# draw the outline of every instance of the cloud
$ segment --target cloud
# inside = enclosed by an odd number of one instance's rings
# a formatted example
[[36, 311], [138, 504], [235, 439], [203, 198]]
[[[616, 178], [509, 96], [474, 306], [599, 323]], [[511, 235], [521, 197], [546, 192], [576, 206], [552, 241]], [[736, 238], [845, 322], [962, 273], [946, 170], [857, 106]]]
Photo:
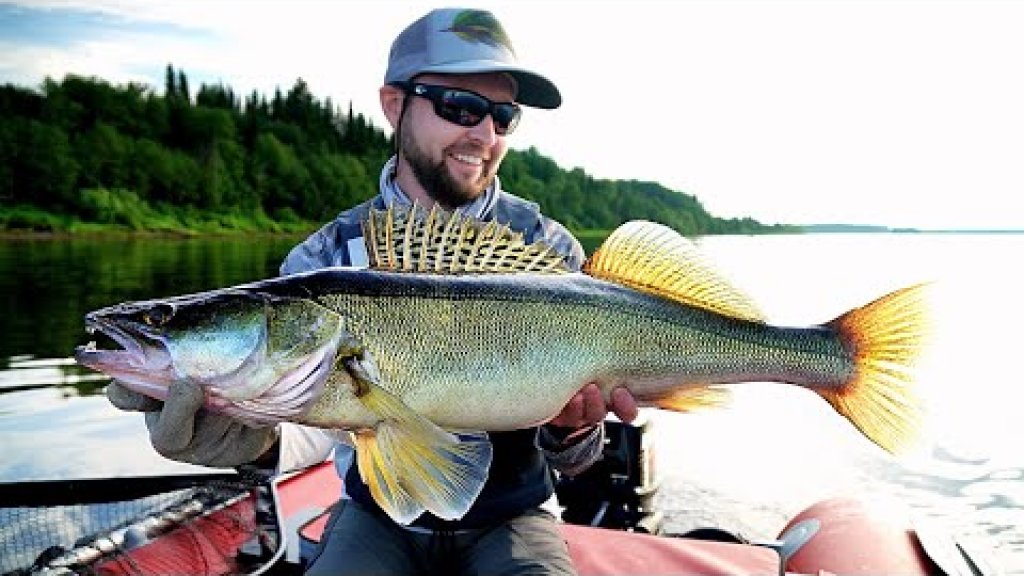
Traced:
[[162, 80], [162, 71], [171, 55], [181, 54], [200, 62], [198, 45], [216, 46], [216, 35], [207, 30], [186, 28], [175, 23], [152, 20], [139, 21], [129, 18], [130, 14], [105, 10], [104, 3], [86, 8], [85, 3], [45, 1], [30, 7], [0, 3], [0, 22], [8, 21], [0, 35], [0, 48], [6, 56], [0, 63], [0, 73], [5, 81], [31, 86], [38, 85], [45, 76], [59, 80], [69, 73], [102, 78], [116, 83], [139, 82], [155, 84]]

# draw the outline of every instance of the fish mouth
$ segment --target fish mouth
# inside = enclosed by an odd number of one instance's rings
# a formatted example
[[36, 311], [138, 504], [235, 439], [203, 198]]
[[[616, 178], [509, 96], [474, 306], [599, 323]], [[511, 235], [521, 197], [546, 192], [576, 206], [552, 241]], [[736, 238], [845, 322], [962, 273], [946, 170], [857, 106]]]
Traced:
[[82, 365], [108, 374], [115, 377], [127, 373], [136, 373], [143, 370], [150, 371], [158, 371], [169, 364], [164, 344], [159, 340], [132, 326], [128, 326], [98, 316], [88, 315], [85, 320], [87, 334], [104, 336], [111, 345], [108, 349], [106, 341], [101, 349], [96, 340], [90, 340], [87, 344], [76, 347], [74, 360]]

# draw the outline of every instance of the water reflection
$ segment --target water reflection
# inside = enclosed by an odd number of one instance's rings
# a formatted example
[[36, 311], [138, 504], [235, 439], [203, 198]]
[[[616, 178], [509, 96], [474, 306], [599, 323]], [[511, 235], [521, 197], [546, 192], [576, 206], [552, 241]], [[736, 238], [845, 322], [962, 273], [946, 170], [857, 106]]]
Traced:
[[0, 435], [6, 443], [0, 481], [17, 481], [135, 476], [208, 470], [169, 461], [153, 451], [141, 417], [114, 409], [102, 394], [107, 378], [77, 366], [70, 357], [75, 347], [90, 340], [81, 320], [87, 311], [120, 302], [213, 289], [274, 276], [282, 259], [299, 238], [260, 236], [244, 238], [125, 238], [22, 239], [0, 241], [0, 367]]
[[104, 375], [96, 373], [77, 364], [73, 358], [49, 359], [36, 359], [24, 356], [7, 359], [7, 363], [0, 363], [0, 395], [17, 391], [45, 387], [59, 387], [65, 390], [73, 390], [77, 396], [88, 396], [105, 386], [109, 379]]
[[33, 239], [0, 241], [0, 335], [0, 358], [66, 358], [76, 346], [88, 340], [82, 325], [82, 317], [87, 311], [127, 300], [137, 300], [217, 288], [277, 275], [278, 265], [298, 238], [257, 236], [253, 238], [209, 238], [156, 240], [151, 238]]
[[[838, 496], [854, 496], [871, 503], [903, 522], [930, 527], [954, 536], [974, 551], [988, 556], [1008, 574], [1024, 574], [1024, 467], [985, 458], [962, 459], [939, 447], [908, 462], [885, 455], [842, 426], [812, 404], [794, 406], [790, 394], [751, 394], [731, 409], [714, 416], [658, 414], [656, 420], [658, 470], [663, 482], [655, 505], [665, 514], [666, 531], [679, 534], [703, 526], [719, 526], [753, 539], [774, 539], [790, 518], [817, 501]], [[791, 424], [766, 424], [765, 411], [787, 419], [802, 413], [810, 419], [813, 438], [802, 439]], [[751, 424], [763, 434], [751, 434]]]
[[[155, 452], [148, 441], [148, 433], [140, 416], [115, 409], [107, 400], [103, 392], [109, 378], [77, 375], [62, 383], [45, 383], [41, 381], [58, 379], [61, 371], [54, 368], [31, 368], [0, 371], [0, 378], [9, 383], [18, 374], [30, 373], [43, 378], [27, 381], [22, 385], [0, 387], [0, 435], [4, 440], [4, 463], [0, 471], [0, 481], [13, 482], [66, 479], [143, 476], [208, 471], [205, 469], [169, 461]], [[55, 364], [65, 369], [64, 359], [37, 361], [42, 365]]]

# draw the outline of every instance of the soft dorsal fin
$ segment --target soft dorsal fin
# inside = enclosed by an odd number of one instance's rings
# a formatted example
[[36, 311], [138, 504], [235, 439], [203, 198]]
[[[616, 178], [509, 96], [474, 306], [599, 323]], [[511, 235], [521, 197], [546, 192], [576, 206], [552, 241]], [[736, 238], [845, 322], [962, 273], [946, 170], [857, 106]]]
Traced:
[[557, 273], [569, 271], [564, 256], [542, 242], [525, 243], [522, 234], [511, 230], [509, 226], [492, 221], [482, 221], [459, 212], [449, 212], [434, 206], [429, 211], [418, 205], [408, 206], [390, 206], [384, 210], [372, 209], [363, 224], [363, 233], [371, 268], [394, 271], [447, 274], [532, 272]]
[[631, 221], [620, 226], [610, 235], [585, 264], [584, 272], [591, 276], [627, 286], [631, 288], [716, 312], [747, 320], [762, 321], [763, 316], [750, 299], [734, 287], [701, 258], [696, 245], [665, 225], [643, 221]]

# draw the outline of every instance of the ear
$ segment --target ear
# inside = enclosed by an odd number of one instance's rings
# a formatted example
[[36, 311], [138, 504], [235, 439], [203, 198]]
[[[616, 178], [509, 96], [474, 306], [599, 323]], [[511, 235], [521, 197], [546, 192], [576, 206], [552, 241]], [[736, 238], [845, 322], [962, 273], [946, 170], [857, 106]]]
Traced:
[[382, 109], [393, 130], [397, 129], [398, 123], [400, 118], [405, 97], [405, 92], [395, 86], [385, 85], [379, 89], [379, 95]]

